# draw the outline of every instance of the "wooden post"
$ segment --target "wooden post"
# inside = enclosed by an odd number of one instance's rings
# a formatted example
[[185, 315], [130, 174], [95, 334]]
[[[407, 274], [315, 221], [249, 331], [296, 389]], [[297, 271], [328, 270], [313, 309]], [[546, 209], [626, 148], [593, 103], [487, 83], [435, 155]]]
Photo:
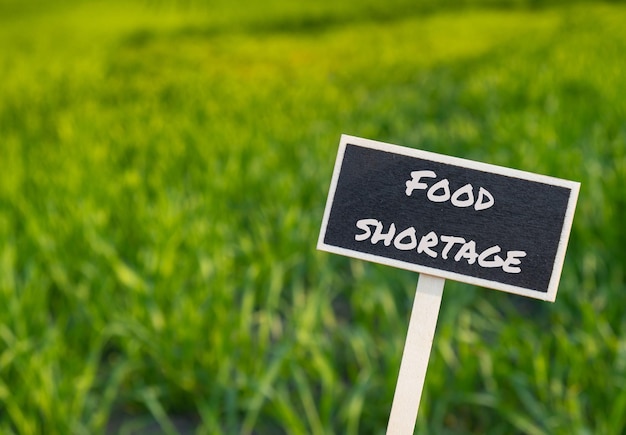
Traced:
[[427, 369], [444, 287], [445, 279], [423, 274], [419, 275], [418, 281], [402, 358], [387, 429], [387, 435], [404, 435], [413, 434]]

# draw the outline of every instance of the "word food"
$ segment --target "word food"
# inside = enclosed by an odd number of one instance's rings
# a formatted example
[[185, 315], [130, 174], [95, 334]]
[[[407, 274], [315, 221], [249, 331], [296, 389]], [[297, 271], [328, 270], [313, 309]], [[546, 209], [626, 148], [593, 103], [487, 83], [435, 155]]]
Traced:
[[411, 171], [411, 180], [406, 181], [406, 188], [405, 192], [407, 196], [411, 196], [414, 190], [427, 190], [427, 197], [430, 201], [438, 203], [450, 200], [453, 205], [460, 208], [470, 207], [473, 205], [475, 210], [479, 211], [487, 209], [493, 206], [495, 202], [491, 193], [482, 187], [479, 187], [477, 198], [474, 197], [474, 187], [468, 183], [453, 192], [450, 189], [449, 180], [445, 178], [435, 183], [429, 187], [426, 183], [419, 181], [423, 178], [437, 178], [436, 172], [429, 170]]

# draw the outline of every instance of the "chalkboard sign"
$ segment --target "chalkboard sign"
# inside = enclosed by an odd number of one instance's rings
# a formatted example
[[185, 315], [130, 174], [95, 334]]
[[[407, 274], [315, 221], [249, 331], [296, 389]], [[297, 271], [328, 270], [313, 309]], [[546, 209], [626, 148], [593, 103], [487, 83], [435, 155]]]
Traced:
[[342, 135], [318, 243], [318, 249], [441, 277], [549, 301], [555, 300], [580, 183], [350, 136]]

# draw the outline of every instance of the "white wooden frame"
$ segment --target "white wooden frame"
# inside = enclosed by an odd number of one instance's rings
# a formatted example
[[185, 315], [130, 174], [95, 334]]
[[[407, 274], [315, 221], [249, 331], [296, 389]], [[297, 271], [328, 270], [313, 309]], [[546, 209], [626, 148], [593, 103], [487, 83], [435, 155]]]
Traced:
[[[430, 275], [503, 291], [528, 297], [554, 302], [556, 296], [580, 187], [580, 183], [524, 171], [435, 153], [342, 134], [335, 164], [319, 237], [317, 245], [317, 249], [333, 253], [387, 265]], [[347, 143], [364, 147], [417, 158], [463, 167], [485, 172], [567, 188], [571, 190], [568, 204], [547, 292], [538, 291], [512, 285], [415, 264], [325, 244], [324, 238], [340, 172]]]

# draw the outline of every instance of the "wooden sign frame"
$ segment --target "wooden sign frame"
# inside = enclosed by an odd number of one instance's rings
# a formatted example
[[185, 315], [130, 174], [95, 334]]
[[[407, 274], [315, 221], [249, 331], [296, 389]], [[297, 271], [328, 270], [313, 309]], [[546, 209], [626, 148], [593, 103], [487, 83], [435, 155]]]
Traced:
[[[548, 301], [555, 300], [579, 191], [580, 183], [547, 176], [342, 134], [317, 246], [319, 250], [375, 262], [426, 274]], [[407, 254], [394, 249], [389, 239], [390, 219], [374, 224], [381, 214], [387, 216], [403, 212], [405, 222], [423, 221], [435, 213], [441, 214], [431, 219], [432, 226], [446, 220], [460, 235], [452, 233], [439, 234], [438, 253], [434, 249], [428, 254], [439, 256], [435, 260], [411, 251], [411, 260], [407, 261]], [[499, 235], [512, 244], [524, 245], [524, 251], [511, 246], [500, 248], [499, 243], [482, 244], [485, 260], [480, 264], [488, 264], [486, 258], [508, 260], [506, 248], [511, 258], [508, 271], [522, 269], [522, 273], [497, 273], [475, 265], [479, 251], [473, 252], [481, 244], [480, 235], [492, 240]], [[418, 235], [406, 224], [397, 227], [396, 238], [406, 227], [405, 238], [393, 243], [403, 248], [410, 242], [414, 244], [428, 233], [428, 228]], [[467, 261], [446, 258], [462, 248], [467, 250]], [[539, 244], [539, 252], [552, 251], [545, 258], [532, 251], [530, 242]], [[354, 220], [353, 210], [362, 210], [364, 220]], [[404, 168], [399, 178], [393, 171], [398, 164]], [[536, 271], [528, 266], [533, 260], [541, 269]], [[358, 237], [370, 239], [361, 244], [352, 240]], [[475, 243], [468, 248], [458, 240]], [[475, 270], [488, 276], [471, 275]], [[471, 227], [473, 231], [462, 231], [464, 226]], [[455, 270], [462, 265], [466, 270]], [[378, 231], [376, 243], [373, 236]], [[435, 266], [429, 262], [440, 261]], [[521, 279], [525, 272], [529, 277]], [[412, 221], [405, 219], [409, 214]]]

